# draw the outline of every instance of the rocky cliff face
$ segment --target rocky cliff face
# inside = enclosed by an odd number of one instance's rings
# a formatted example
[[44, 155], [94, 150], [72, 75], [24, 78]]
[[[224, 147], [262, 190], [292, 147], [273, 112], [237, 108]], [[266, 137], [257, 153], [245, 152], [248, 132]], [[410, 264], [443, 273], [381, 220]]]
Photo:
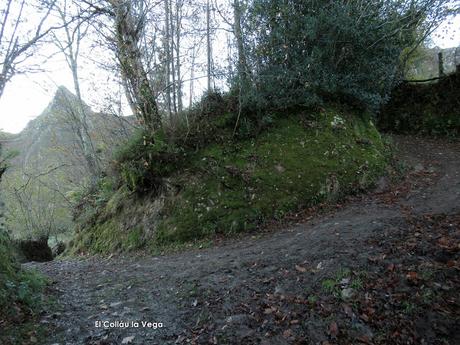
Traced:
[[[78, 189], [89, 177], [88, 171], [83, 154], [82, 144], [76, 129], [80, 126], [78, 112], [81, 108], [75, 95], [64, 87], [59, 87], [50, 103], [39, 116], [30, 122], [23, 131], [16, 135], [3, 134], [0, 138], [5, 150], [12, 152], [16, 152], [16, 156], [8, 162], [10, 166], [4, 177], [2, 185], [2, 190], [7, 208], [9, 228], [14, 232], [25, 234], [35, 231], [41, 236], [43, 231], [59, 232], [70, 226], [70, 215], [67, 194], [71, 191]], [[92, 111], [90, 107], [83, 103], [83, 108], [86, 114], [91, 140], [103, 165], [107, 163], [111, 156], [114, 149], [129, 136], [133, 129], [133, 121], [129, 118], [121, 118]], [[27, 221], [20, 220], [27, 217], [32, 218]], [[54, 221], [49, 221], [50, 216]]]
[[[56, 165], [64, 165], [73, 167], [69, 172], [77, 178], [86, 174], [81, 147], [76, 134], [76, 128], [80, 124], [77, 116], [78, 100], [69, 90], [61, 86], [56, 92], [55, 96], [40, 116], [30, 122], [22, 132], [6, 140], [5, 144], [8, 149], [18, 151], [19, 155], [15, 158], [13, 168], [20, 167], [25, 170], [41, 171], [45, 168]], [[84, 109], [87, 116], [91, 138], [98, 152], [102, 155], [102, 159], [107, 159], [115, 145], [128, 136], [132, 129], [132, 121], [115, 117], [110, 115], [93, 112], [90, 107], [85, 104]]]

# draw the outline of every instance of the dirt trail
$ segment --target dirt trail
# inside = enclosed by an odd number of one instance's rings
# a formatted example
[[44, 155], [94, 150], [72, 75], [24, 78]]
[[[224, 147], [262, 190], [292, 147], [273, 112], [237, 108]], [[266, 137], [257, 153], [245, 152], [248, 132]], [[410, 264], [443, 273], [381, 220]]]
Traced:
[[[395, 137], [402, 158], [413, 167], [406, 180], [385, 190], [351, 200], [338, 210], [285, 230], [208, 249], [158, 257], [118, 258], [104, 259], [92, 257], [82, 260], [60, 261], [33, 265], [55, 281], [51, 289], [61, 306], [58, 312], [43, 316], [42, 322], [49, 325], [53, 331], [46, 342], [50, 344], [358, 344], [459, 344], [459, 301], [455, 291], [459, 287], [458, 247], [452, 247], [452, 239], [458, 241], [458, 215], [460, 211], [460, 144], [409, 137]], [[129, 322], [138, 321], [140, 327], [116, 328], [95, 327], [95, 322], [105, 320]], [[142, 327], [141, 321], [163, 323], [163, 329]], [[414, 299], [426, 295], [430, 297], [422, 300]], [[441, 240], [448, 242], [443, 246], [439, 244]]]

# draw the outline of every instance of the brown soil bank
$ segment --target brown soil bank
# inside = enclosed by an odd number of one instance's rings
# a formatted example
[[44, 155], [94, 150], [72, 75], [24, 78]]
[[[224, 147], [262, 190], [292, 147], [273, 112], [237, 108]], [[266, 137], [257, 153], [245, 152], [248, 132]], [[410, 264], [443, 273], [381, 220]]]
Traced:
[[[459, 256], [460, 232], [460, 144], [418, 139], [413, 137], [396, 137], [401, 157], [412, 166], [405, 180], [391, 187], [382, 183], [379, 192], [349, 200], [330, 212], [280, 231], [207, 249], [157, 257], [84, 258], [80, 260], [59, 261], [33, 265], [54, 280], [53, 293], [60, 303], [60, 311], [43, 315], [43, 320], [52, 330], [45, 344], [359, 344], [460, 344]], [[112, 328], [96, 327], [96, 321], [139, 321], [140, 327]], [[162, 327], [142, 327], [141, 321], [162, 323]]]

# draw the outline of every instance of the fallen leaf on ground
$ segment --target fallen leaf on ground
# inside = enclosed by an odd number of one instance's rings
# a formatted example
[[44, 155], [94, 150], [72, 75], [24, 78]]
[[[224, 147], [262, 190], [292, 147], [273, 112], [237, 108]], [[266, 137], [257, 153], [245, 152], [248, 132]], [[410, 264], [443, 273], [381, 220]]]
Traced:
[[337, 336], [339, 332], [338, 326], [336, 322], [332, 322], [329, 327], [329, 331], [331, 336], [333, 337], [337, 337]]
[[410, 272], [406, 275], [406, 278], [411, 281], [416, 281], [418, 278], [417, 272], [412, 271]]
[[129, 336], [124, 338], [123, 337], [122, 344], [128, 344], [132, 343], [135, 337], [136, 336]]
[[292, 337], [293, 335], [292, 330], [288, 329], [289, 330], [285, 330], [283, 333], [283, 337], [288, 338]]
[[299, 265], [295, 265], [295, 269], [300, 272], [303, 273], [304, 273], [308, 270], [304, 267]]

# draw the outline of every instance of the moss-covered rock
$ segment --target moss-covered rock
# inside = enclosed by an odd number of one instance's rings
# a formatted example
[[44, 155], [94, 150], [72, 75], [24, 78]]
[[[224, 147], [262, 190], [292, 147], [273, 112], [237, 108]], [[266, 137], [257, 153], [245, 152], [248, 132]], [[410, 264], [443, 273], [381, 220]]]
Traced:
[[[386, 147], [370, 118], [342, 110], [332, 108], [303, 116], [274, 116], [270, 128], [253, 137], [212, 143], [197, 151], [187, 153], [185, 163], [162, 179], [162, 192], [140, 197], [134, 193], [127, 195], [123, 186], [115, 193], [90, 222], [80, 222], [73, 250], [108, 253], [117, 250], [136, 249], [145, 246], [156, 248], [167, 245], [188, 242], [223, 234], [228, 235], [245, 231], [252, 231], [270, 219], [283, 217], [288, 213], [323, 202], [336, 200], [346, 194], [354, 193], [369, 187], [383, 174], [387, 162]], [[123, 198], [118, 197], [123, 192]]]

